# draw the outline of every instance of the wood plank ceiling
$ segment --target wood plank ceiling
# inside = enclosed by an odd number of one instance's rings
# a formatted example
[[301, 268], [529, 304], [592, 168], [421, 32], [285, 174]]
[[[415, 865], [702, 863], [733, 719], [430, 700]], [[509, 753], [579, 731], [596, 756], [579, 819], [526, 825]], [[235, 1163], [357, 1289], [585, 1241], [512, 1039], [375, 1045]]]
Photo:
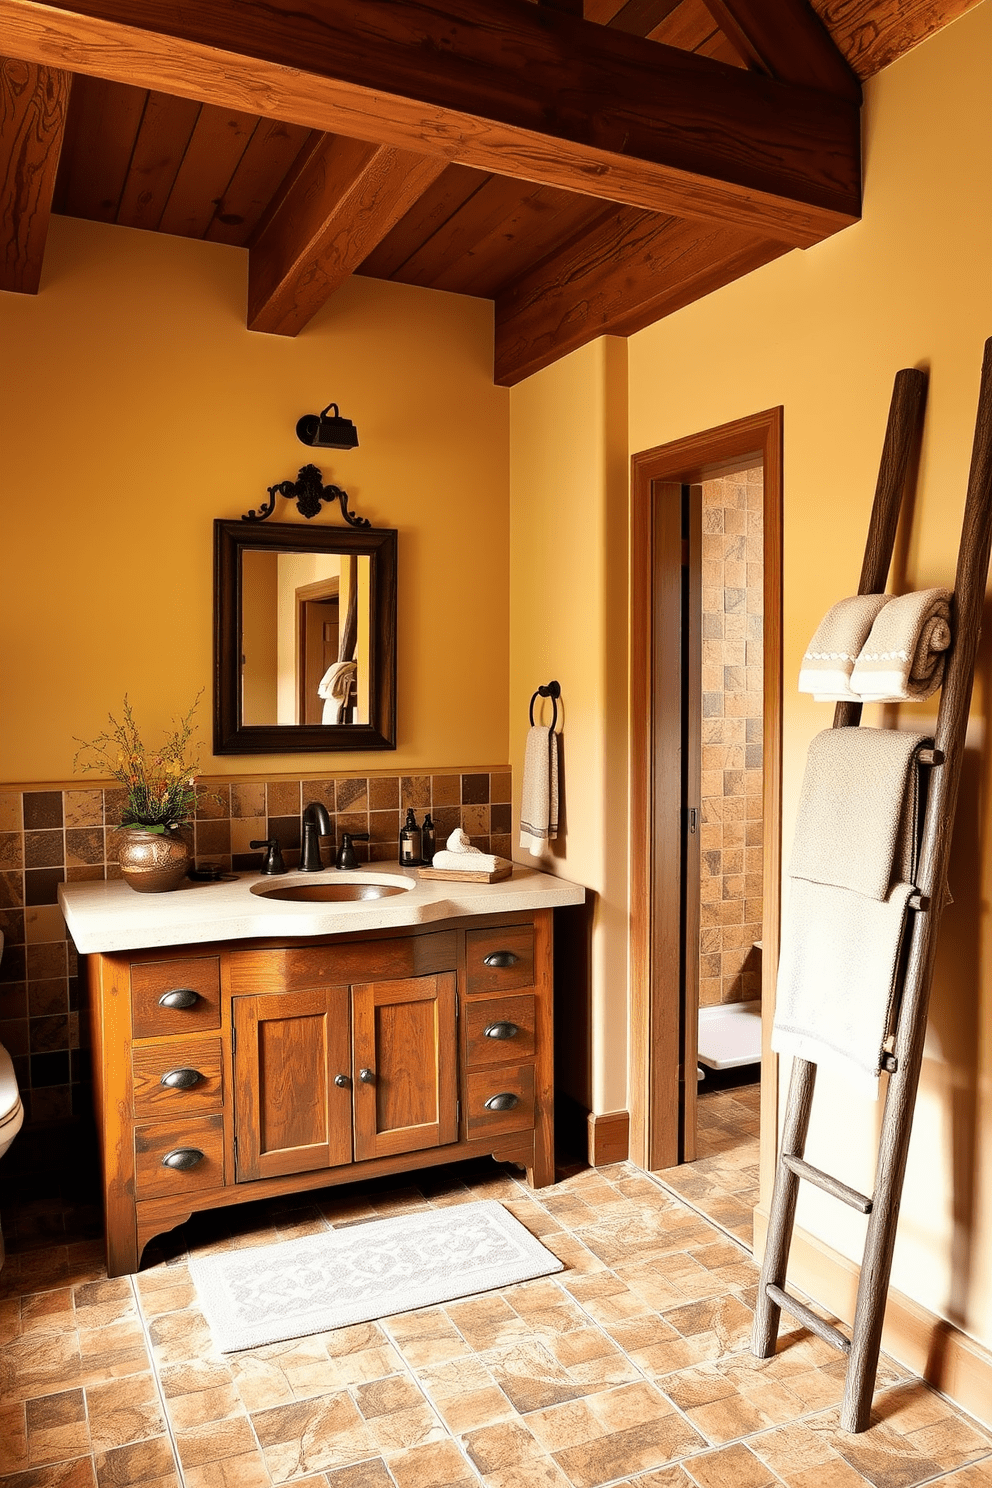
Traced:
[[[305, 7], [333, 59], [304, 78], [285, 72], [294, 38], [252, 40], [252, 4], [212, 0], [198, 29], [182, 31], [165, 0], [82, 0], [56, 8], [38, 0], [0, 1], [0, 289], [37, 293], [49, 212], [235, 245], [249, 249], [249, 328], [295, 335], [351, 272], [496, 301], [495, 381], [510, 385], [602, 333], [626, 335], [797, 246], [807, 246], [858, 218], [860, 194], [857, 128], [858, 83], [972, 4], [971, 0], [812, 0], [741, 0], [499, 0], [449, 0], [442, 6], [313, 0]], [[202, 63], [204, 45], [222, 42], [237, 59], [223, 74]], [[296, 45], [301, 57], [319, 51], [304, 35]], [[432, 53], [427, 77], [415, 75], [425, 49]], [[249, 106], [264, 91], [266, 114]]]

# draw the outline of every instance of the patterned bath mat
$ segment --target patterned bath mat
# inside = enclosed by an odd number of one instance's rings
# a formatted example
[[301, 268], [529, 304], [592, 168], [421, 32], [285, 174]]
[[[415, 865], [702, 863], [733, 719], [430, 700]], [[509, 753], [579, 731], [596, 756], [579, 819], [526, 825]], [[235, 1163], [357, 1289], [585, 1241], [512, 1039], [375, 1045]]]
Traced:
[[357, 1224], [298, 1240], [204, 1257], [190, 1256], [189, 1265], [203, 1309], [221, 1350], [229, 1352], [316, 1333], [432, 1305], [562, 1271], [563, 1265], [497, 1201], [481, 1201]]

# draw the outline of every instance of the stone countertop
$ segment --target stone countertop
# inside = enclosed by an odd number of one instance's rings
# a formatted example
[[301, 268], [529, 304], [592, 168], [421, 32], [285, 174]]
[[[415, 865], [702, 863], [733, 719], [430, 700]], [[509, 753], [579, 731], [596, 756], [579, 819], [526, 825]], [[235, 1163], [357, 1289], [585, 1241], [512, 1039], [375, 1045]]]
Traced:
[[[81, 953], [104, 953], [239, 939], [329, 935], [425, 924], [465, 916], [486, 915], [581, 904], [585, 899], [586, 889], [565, 880], [514, 863], [512, 877], [493, 884], [420, 879], [417, 871], [388, 863], [350, 871], [331, 869], [316, 873], [291, 872], [279, 877], [240, 873], [233, 881], [209, 883], [186, 882], [174, 892], [138, 893], [121, 880], [60, 884], [59, 900], [70, 934]], [[267, 900], [251, 889], [300, 884], [367, 882], [395, 885], [399, 879], [412, 888], [380, 899], [322, 903]]]

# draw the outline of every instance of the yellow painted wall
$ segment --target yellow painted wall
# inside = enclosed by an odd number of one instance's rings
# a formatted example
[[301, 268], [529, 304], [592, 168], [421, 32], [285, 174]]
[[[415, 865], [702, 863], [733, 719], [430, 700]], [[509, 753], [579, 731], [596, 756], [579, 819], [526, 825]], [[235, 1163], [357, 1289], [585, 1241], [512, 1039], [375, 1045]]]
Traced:
[[[3, 698], [0, 782], [52, 782], [71, 778], [74, 736], [93, 737], [127, 690], [140, 723], [152, 734], [206, 688], [200, 715], [204, 771], [227, 774], [494, 766], [507, 758], [508, 393], [492, 385], [492, 306], [487, 302], [356, 277], [293, 339], [249, 333], [244, 326], [247, 255], [240, 249], [57, 217], [51, 228], [40, 295], [0, 294], [0, 333], [5, 373], [0, 419], [3, 526], [0, 565], [0, 682]], [[353, 508], [379, 526], [399, 528], [399, 647], [398, 748], [394, 753], [211, 758], [209, 745], [212, 656], [212, 521], [239, 516], [310, 459], [351, 495]], [[355, 452], [310, 452], [294, 437], [296, 419], [333, 399], [357, 423], [361, 444]], [[282, 502], [273, 520], [303, 520]]]
[[[903, 365], [929, 368], [931, 386], [915, 520], [901, 584], [917, 587], [951, 583], [968, 469], [983, 340], [992, 334], [992, 118], [988, 83], [992, 61], [992, 6], [987, 1], [878, 76], [866, 88], [864, 221], [812, 250], [792, 254], [631, 338], [629, 345], [630, 448], [645, 449], [781, 403], [785, 408], [784, 713], [785, 841], [790, 842], [795, 802], [808, 740], [831, 721], [831, 712], [794, 692], [801, 652], [821, 614], [837, 599], [855, 590], [893, 375]], [[987, 848], [992, 756], [987, 740], [992, 674], [991, 624], [980, 658], [968, 761], [959, 809], [951, 877], [956, 904], [944, 915], [940, 961], [893, 1274], [895, 1287], [992, 1344], [992, 955], [988, 935], [992, 874]], [[878, 1110], [821, 1075], [808, 1154], [813, 1163], [870, 1192]], [[798, 1223], [843, 1253], [859, 1258], [864, 1221], [815, 1190], [802, 1198]], [[904, 708], [898, 722], [915, 728], [927, 713]], [[614, 1050], [609, 1027], [599, 1037]]]
[[[560, 1081], [574, 1098], [600, 1113], [625, 1108], [627, 908], [626, 821], [627, 743], [626, 342], [608, 337], [584, 348], [511, 390], [511, 519], [510, 736], [517, 821], [529, 699], [536, 688], [554, 678], [561, 682], [563, 723], [561, 761], [563, 809], [560, 837], [539, 861], [516, 848], [515, 857], [587, 886], [589, 892], [591, 1012], [578, 994], [573, 1007], [567, 987], [560, 990], [557, 1037], [575, 1056], [562, 1062]], [[588, 1050], [586, 1019], [598, 1033]], [[549, 704], [534, 719], [551, 722]]]

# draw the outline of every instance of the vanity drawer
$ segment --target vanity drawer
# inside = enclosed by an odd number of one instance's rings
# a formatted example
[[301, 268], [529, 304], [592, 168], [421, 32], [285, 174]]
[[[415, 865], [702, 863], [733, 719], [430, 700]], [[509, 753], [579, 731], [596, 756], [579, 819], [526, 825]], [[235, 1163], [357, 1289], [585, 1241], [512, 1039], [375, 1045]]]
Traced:
[[[465, 1076], [466, 1105], [466, 1134], [469, 1141], [532, 1128], [535, 1120], [534, 1068], [531, 1064], [470, 1072]], [[500, 1096], [513, 1096], [514, 1104], [507, 1109], [492, 1109], [486, 1103]]]
[[[220, 1027], [220, 961], [218, 956], [191, 957], [131, 964], [131, 990], [133, 1037], [137, 1039], [165, 1035], [192, 1033]], [[176, 1000], [181, 1003], [189, 1001], [188, 994], [194, 994], [189, 1006], [163, 1006], [161, 999], [175, 993], [180, 995]]]
[[452, 930], [419, 935], [322, 945], [231, 952], [228, 961], [232, 996], [251, 995], [261, 992], [308, 991], [328, 987], [387, 980], [398, 980], [455, 970], [457, 961], [456, 935]]
[[467, 1003], [465, 1011], [466, 1035], [466, 1063], [470, 1067], [505, 1063], [508, 1058], [533, 1056], [535, 1049], [535, 999], [532, 993], [507, 997], [489, 998]]
[[468, 931], [466, 935], [466, 993], [501, 992], [531, 987], [534, 983], [534, 929], [529, 923], [510, 927]]
[[[133, 1077], [133, 1106], [135, 1117], [147, 1119], [162, 1117], [195, 1116], [221, 1110], [223, 1100], [221, 1040], [216, 1037], [171, 1040], [133, 1049], [132, 1055]], [[190, 1071], [200, 1076], [193, 1085], [163, 1085], [162, 1077], [172, 1072], [181, 1075]]]
[[[139, 1199], [224, 1187], [223, 1117], [218, 1114], [196, 1117], [186, 1117], [134, 1126], [135, 1161], [135, 1192]], [[162, 1164], [167, 1154], [190, 1149], [201, 1154], [195, 1165], [185, 1170]]]

